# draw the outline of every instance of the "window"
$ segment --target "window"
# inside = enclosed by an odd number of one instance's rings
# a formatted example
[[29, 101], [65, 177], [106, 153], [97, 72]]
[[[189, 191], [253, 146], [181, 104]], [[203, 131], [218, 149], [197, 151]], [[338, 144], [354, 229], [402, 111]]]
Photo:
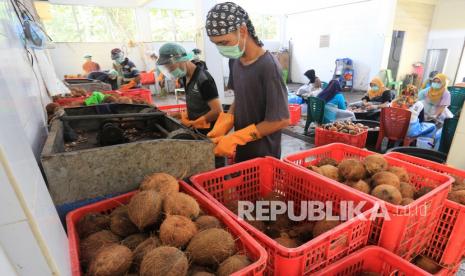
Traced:
[[270, 15], [251, 15], [251, 19], [256, 31], [256, 33], [259, 39], [263, 41], [264, 40], [278, 40], [278, 19], [276, 16]]
[[187, 10], [179, 10], [157, 9], [150, 9], [150, 24], [152, 36], [152, 41], [195, 41], [195, 35], [196, 33], [194, 12]]
[[87, 6], [51, 5], [50, 8], [52, 19], [43, 21], [46, 30], [53, 40], [57, 42], [117, 42], [134, 40], [136, 31], [135, 16], [133, 9], [125, 8], [106, 8]]

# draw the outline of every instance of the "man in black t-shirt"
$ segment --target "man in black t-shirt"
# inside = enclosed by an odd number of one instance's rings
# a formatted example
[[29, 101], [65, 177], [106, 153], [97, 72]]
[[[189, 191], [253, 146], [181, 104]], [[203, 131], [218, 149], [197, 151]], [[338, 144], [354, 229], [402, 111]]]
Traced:
[[218, 98], [218, 91], [214, 80], [205, 68], [202, 63], [195, 64], [191, 61], [193, 57], [193, 53], [187, 53], [183, 47], [174, 43], [166, 43], [159, 49], [159, 57], [157, 64], [164, 75], [172, 79], [180, 79], [185, 89], [186, 96], [187, 112], [181, 113], [182, 123], [186, 126], [193, 127], [206, 134], [211, 128], [222, 110], [221, 104]]

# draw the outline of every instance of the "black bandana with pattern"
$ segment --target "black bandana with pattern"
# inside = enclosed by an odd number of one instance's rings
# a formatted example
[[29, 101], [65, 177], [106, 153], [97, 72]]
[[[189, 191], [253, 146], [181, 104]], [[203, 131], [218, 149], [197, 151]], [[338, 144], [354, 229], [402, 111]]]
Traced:
[[206, 22], [206, 30], [208, 36], [216, 36], [225, 35], [233, 32], [239, 29], [242, 24], [246, 24], [249, 33], [254, 40], [260, 47], [264, 45], [256, 35], [254, 26], [253, 26], [248, 14], [243, 8], [236, 4], [232, 2], [224, 2], [216, 5], [208, 12]]

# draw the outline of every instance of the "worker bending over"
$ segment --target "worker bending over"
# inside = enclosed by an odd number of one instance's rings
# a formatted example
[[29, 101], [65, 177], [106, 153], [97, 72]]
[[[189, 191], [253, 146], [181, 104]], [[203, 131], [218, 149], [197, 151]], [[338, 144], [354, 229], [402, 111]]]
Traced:
[[136, 67], [134, 63], [124, 56], [124, 54], [120, 48], [116, 48], [111, 51], [111, 58], [113, 61], [113, 69], [118, 72], [118, 82], [120, 89], [124, 90], [134, 88], [138, 86], [140, 82], [140, 74]]

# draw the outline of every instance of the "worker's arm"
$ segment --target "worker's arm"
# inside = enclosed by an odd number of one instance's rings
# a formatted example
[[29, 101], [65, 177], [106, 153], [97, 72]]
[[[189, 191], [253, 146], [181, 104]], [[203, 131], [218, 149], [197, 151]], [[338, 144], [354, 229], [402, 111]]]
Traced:
[[217, 98], [215, 99], [213, 99], [208, 102], [208, 106], [210, 107], [210, 111], [204, 115], [206, 119], [207, 122], [212, 122], [216, 121], [219, 115], [222, 111], [222, 108], [220, 100]]
[[271, 134], [276, 133], [275, 132], [287, 127], [289, 124], [289, 119], [283, 119], [279, 121], [271, 121], [273, 122], [267, 121], [263, 121], [258, 124], [256, 126], [259, 133], [261, 137], [267, 136]]
[[435, 117], [438, 118], [444, 111], [446, 107], [447, 106], [439, 106], [437, 110], [436, 109]]

